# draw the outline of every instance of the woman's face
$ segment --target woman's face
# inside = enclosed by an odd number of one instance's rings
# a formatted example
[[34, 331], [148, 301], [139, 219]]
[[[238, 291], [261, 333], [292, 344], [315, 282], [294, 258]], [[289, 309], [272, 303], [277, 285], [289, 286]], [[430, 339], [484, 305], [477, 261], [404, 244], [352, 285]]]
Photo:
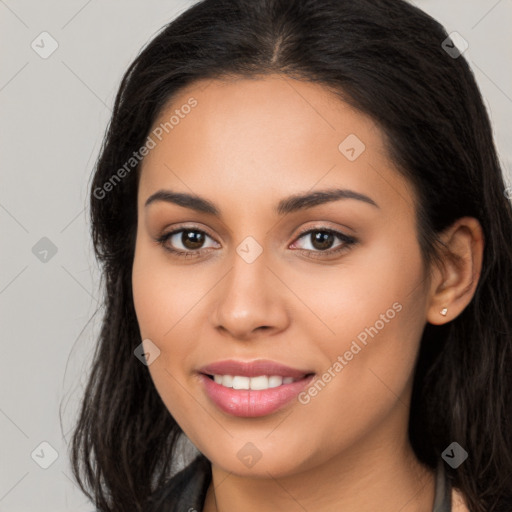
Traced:
[[[138, 197], [138, 222], [133, 278], [135, 308], [145, 349], [152, 354], [148, 369], [163, 402], [191, 441], [218, 467], [233, 473], [258, 476], [294, 474], [338, 457], [359, 457], [403, 448], [407, 437], [408, 406], [415, 360], [428, 309], [428, 292], [415, 225], [415, 195], [388, 159], [381, 132], [368, 117], [350, 108], [322, 86], [273, 75], [258, 79], [201, 82], [182, 90], [155, 122], [142, 168]], [[207, 370], [203, 367], [228, 360], [235, 364]], [[261, 366], [241, 364], [260, 360], [268, 361]], [[202, 373], [238, 376], [209, 378]], [[161, 245], [157, 239], [176, 230]], [[162, 190], [166, 195], [147, 200]], [[277, 364], [297, 370], [288, 372]]]

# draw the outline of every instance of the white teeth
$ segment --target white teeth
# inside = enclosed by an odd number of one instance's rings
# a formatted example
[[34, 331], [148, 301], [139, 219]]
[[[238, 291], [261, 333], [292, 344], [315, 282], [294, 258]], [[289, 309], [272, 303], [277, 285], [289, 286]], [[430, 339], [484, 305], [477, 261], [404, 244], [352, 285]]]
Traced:
[[214, 381], [218, 384], [235, 389], [240, 389], [263, 390], [277, 387], [284, 384], [288, 384], [298, 380], [291, 377], [271, 376], [265, 376], [265, 375], [254, 377], [223, 375], [214, 375]]
[[227, 387], [233, 387], [233, 376], [229, 375], [224, 375], [226, 376], [222, 376], [222, 382], [219, 383]]
[[279, 376], [270, 376], [269, 379], [269, 387], [271, 388], [280, 386], [283, 382], [283, 378]]
[[268, 388], [269, 386], [269, 378], [266, 376], [260, 376], [256, 377], [250, 378], [250, 389], [255, 390], [263, 390]]
[[241, 376], [233, 376], [232, 383], [233, 390], [234, 389], [249, 389], [250, 387], [250, 379], [249, 377]]

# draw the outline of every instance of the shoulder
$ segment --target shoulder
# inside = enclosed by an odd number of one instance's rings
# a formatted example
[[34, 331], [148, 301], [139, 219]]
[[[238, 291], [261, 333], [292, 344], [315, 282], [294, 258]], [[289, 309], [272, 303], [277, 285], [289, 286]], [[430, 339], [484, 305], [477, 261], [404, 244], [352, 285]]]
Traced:
[[209, 462], [203, 454], [197, 457], [188, 465], [172, 477], [166, 484], [155, 491], [149, 500], [147, 508], [145, 512], [169, 512], [193, 509], [200, 510], [202, 509], [207, 489], [211, 479], [211, 467]]

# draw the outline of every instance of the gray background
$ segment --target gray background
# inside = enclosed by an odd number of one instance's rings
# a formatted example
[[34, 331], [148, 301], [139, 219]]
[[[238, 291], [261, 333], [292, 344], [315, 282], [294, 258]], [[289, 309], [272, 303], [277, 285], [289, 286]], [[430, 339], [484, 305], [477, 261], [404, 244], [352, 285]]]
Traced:
[[[0, 202], [1, 242], [0, 306], [2, 326], [2, 356], [0, 360], [0, 511], [92, 511], [92, 507], [73, 483], [67, 455], [67, 443], [89, 366], [102, 310], [90, 321], [100, 298], [99, 277], [89, 238], [86, 206], [89, 180], [110, 113], [119, 80], [142, 46], [167, 22], [194, 2], [187, 1], [81, 0], [0, 0], [0, 24], [2, 63], [0, 74], [0, 125], [2, 145]], [[497, 145], [508, 183], [512, 184], [511, 116], [512, 112], [512, 0], [415, 0], [416, 4], [440, 21], [449, 32], [458, 31], [470, 44], [464, 54], [473, 68], [491, 114]], [[46, 30], [58, 44], [57, 50], [45, 60], [31, 47], [32, 42], [47, 52], [52, 41], [38, 36]], [[49, 443], [59, 456], [46, 470], [39, 466], [52, 462], [52, 449], [41, 442]]]

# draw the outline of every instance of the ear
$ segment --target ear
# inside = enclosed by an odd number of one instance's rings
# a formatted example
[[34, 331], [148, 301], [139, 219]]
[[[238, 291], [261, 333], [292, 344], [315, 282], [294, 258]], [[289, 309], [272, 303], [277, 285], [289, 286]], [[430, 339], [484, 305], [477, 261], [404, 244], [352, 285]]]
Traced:
[[[461, 217], [442, 233], [440, 237], [444, 245], [441, 249], [441, 255], [442, 264], [431, 269], [432, 275], [429, 300], [427, 304], [427, 322], [436, 325], [440, 325], [450, 321], [457, 317], [471, 301], [477, 286], [482, 269], [483, 253], [485, 241], [482, 228], [478, 220], [472, 217]], [[447, 307], [446, 316], [442, 315], [441, 311]]]

